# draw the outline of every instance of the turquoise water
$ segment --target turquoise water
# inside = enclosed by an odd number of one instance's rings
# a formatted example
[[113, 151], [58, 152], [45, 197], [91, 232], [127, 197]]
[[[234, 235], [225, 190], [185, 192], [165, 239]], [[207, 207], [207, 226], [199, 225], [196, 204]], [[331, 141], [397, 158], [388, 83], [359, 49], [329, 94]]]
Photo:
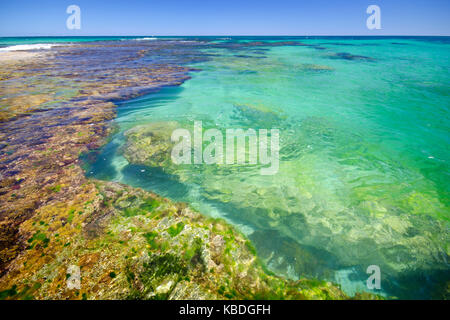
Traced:
[[[197, 49], [206, 59], [190, 65], [202, 71], [191, 73], [192, 78], [179, 87], [172, 87], [128, 101], [118, 102], [118, 132], [101, 152], [87, 172], [88, 176], [121, 182], [151, 190], [173, 199], [187, 202], [204, 214], [227, 219], [251, 239], [264, 263], [275, 273], [294, 279], [313, 277], [338, 282], [348, 294], [366, 290], [367, 266], [378, 265], [381, 271], [381, 289], [371, 292], [402, 298], [441, 298], [450, 279], [449, 259], [449, 173], [450, 43], [447, 38], [330, 38], [298, 39], [260, 38], [268, 45], [235, 46], [255, 39], [241, 38], [217, 39]], [[202, 120], [205, 126], [223, 131], [228, 128], [280, 129], [280, 169], [274, 176], [261, 176], [258, 168], [246, 166], [217, 167], [204, 165], [163, 168], [129, 163], [123, 155], [126, 130], [156, 123], [174, 121], [182, 127], [192, 126], [194, 120]], [[301, 41], [305, 46], [269, 45], [282, 40]]]

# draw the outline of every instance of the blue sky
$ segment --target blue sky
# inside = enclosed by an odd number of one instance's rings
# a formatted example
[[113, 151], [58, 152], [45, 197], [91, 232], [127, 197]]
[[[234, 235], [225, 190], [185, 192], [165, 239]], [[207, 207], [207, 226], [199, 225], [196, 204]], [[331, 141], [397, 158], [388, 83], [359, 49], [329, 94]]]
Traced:
[[[450, 35], [450, 0], [305, 0], [221, 0], [130, 0], [126, 1], [82, 0], [54, 0], [0, 0], [0, 36], [70, 35], [74, 36], [93, 35]], [[72, 4], [77, 4], [81, 9], [81, 30], [67, 30], [66, 25], [67, 14], [65, 9]], [[366, 26], [367, 13], [366, 8], [372, 4], [378, 5], [381, 9], [381, 30], [369, 30]]]

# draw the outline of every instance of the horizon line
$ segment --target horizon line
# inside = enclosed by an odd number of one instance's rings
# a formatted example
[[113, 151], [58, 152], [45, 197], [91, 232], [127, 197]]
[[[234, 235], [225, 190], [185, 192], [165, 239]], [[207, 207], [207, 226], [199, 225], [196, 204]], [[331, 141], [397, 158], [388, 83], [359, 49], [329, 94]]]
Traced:
[[38, 37], [450, 37], [450, 35], [402, 35], [396, 34], [388, 35], [390, 34], [370, 35], [360, 35], [356, 34], [338, 35], [288, 35], [290, 34], [282, 35], [256, 35], [249, 34], [245, 35], [14, 35], [0, 35], [0, 38], [16, 38], [25, 37], [29, 38]]

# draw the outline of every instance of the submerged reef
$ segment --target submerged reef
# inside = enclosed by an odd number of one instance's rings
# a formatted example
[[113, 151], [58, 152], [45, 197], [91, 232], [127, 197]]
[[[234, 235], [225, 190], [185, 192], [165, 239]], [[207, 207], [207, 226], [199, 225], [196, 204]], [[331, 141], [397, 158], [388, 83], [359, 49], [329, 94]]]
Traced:
[[[217, 164], [198, 166], [175, 165], [169, 160], [172, 144], [170, 140], [171, 128], [186, 127], [175, 122], [157, 122], [134, 127], [124, 133], [126, 141], [123, 150], [124, 156], [130, 163], [160, 169], [179, 182], [199, 186], [197, 192], [207, 201], [230, 212], [227, 217], [235, 223], [250, 226], [255, 230], [249, 237], [255, 245], [264, 264], [277, 273], [294, 280], [305, 276], [333, 280], [342, 273], [349, 273], [356, 279], [364, 278], [366, 272], [359, 266], [370, 265], [370, 261], [377, 261], [383, 270], [384, 287], [405, 296], [396, 283], [414, 285], [419, 292], [424, 270], [429, 274], [437, 298], [447, 297], [446, 282], [438, 283], [434, 280], [448, 277], [447, 255], [446, 210], [433, 196], [421, 191], [420, 185], [411, 190], [418, 173], [406, 171], [402, 181], [395, 182], [395, 169], [384, 165], [382, 173], [373, 170], [373, 176], [379, 178], [376, 182], [347, 189], [335, 182], [330, 181], [325, 185], [319, 184], [320, 168], [323, 160], [308, 153], [311, 144], [319, 149], [345, 133], [345, 139], [355, 145], [358, 138], [343, 132], [321, 118], [315, 117], [304, 118], [300, 126], [291, 126], [288, 120], [274, 112], [256, 106], [236, 105], [233, 119], [245, 125], [247, 120], [254, 118], [253, 124], [269, 127], [278, 127], [296, 132], [281, 142], [280, 167], [278, 174], [273, 176], [258, 175], [259, 165], [246, 166]], [[384, 194], [379, 181], [384, 181], [384, 185], [397, 185], [395, 193]], [[363, 167], [367, 165], [365, 160], [361, 159], [356, 163], [349, 163], [349, 168], [357, 165]], [[317, 167], [313, 175], [307, 175], [308, 167]], [[341, 196], [337, 196], [333, 188], [339, 188]], [[376, 197], [383, 192], [383, 200]], [[349, 178], [344, 176], [338, 182]]]
[[333, 53], [328, 55], [329, 58], [332, 59], [339, 59], [348, 60], [355, 61], [353, 60], [360, 61], [375, 61], [375, 59], [370, 57], [359, 55], [355, 55], [345, 52], [341, 52], [337, 53]]
[[[126, 99], [170, 85], [178, 85], [189, 78], [187, 72], [195, 70], [182, 65], [208, 58], [200, 53], [192, 54], [196, 49], [194, 44], [174, 41], [124, 42], [103, 42], [62, 46], [23, 61], [6, 61], [0, 69], [0, 299], [299, 299], [349, 299], [338, 287], [330, 282], [302, 279], [292, 281], [275, 276], [265, 268], [249, 240], [222, 221], [207, 218], [189, 208], [186, 204], [176, 203], [140, 189], [86, 178], [78, 156], [103, 146], [114, 129], [115, 105], [112, 101]], [[67, 286], [78, 267], [81, 286]], [[359, 293], [356, 298], [373, 299], [377, 296]], [[165, 158], [158, 158], [154, 165], [165, 165]], [[144, 144], [146, 140], [138, 139], [133, 142]], [[151, 138], [147, 146], [152, 148]]]

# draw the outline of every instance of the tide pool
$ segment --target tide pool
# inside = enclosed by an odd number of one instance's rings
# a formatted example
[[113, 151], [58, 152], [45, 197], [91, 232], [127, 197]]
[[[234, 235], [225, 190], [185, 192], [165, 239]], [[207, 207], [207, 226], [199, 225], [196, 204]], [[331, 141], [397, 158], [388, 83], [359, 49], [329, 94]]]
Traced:
[[[225, 218], [249, 237], [268, 269], [280, 275], [294, 279], [311, 277], [339, 283], [348, 294], [364, 291], [402, 298], [432, 298], [441, 296], [450, 280], [449, 257], [449, 172], [450, 44], [447, 38], [265, 38], [257, 39], [240, 37], [228, 39], [187, 39], [200, 42], [195, 51], [181, 54], [188, 65], [202, 70], [191, 74], [192, 78], [178, 87], [171, 87], [127, 101], [118, 102], [117, 124], [119, 129], [87, 170], [87, 176], [120, 182], [150, 190], [178, 201], [185, 201], [205, 215]], [[170, 127], [192, 127], [194, 121], [202, 121], [205, 127], [224, 131], [229, 128], [280, 129], [280, 159], [278, 173], [272, 176], [261, 175], [258, 166], [234, 165], [206, 165], [176, 166], [172, 164], [151, 165], [145, 156], [152, 143], [142, 143], [156, 131], [170, 138]], [[366, 288], [367, 268], [373, 264], [381, 269], [381, 290], [370, 290]], [[299, 41], [304, 45], [274, 45], [282, 41]], [[157, 58], [148, 55], [149, 63]]]

